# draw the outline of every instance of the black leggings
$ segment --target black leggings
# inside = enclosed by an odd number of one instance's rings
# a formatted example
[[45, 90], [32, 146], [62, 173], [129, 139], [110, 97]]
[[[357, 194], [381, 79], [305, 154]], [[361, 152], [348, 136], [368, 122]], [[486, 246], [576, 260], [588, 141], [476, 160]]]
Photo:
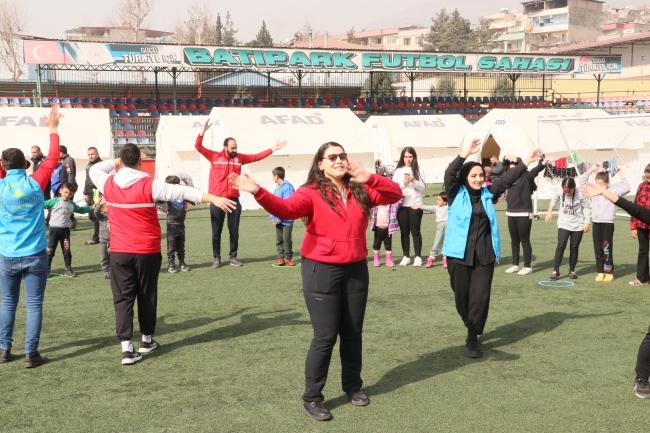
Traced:
[[388, 228], [374, 227], [374, 234], [373, 251], [380, 251], [382, 242], [384, 243], [385, 248], [386, 252], [392, 251], [392, 236], [389, 232]]
[[401, 207], [398, 212], [397, 216], [399, 225], [400, 226], [402, 247], [404, 256], [410, 257], [410, 240], [409, 235], [412, 234], [414, 247], [415, 256], [420, 258], [422, 248], [421, 223], [423, 215], [423, 209], [413, 209], [409, 207]]
[[524, 267], [531, 268], [532, 250], [530, 242], [530, 236], [532, 225], [532, 219], [525, 217], [518, 217], [508, 216], [508, 226], [511, 239], [512, 255], [512, 264], [518, 266], [520, 259], [519, 253], [520, 249], [520, 244], [522, 245], [524, 254]]
[[559, 272], [560, 267], [568, 240], [570, 239], [570, 248], [569, 271], [574, 271], [578, 260], [579, 245], [580, 245], [584, 232], [582, 230], [578, 231], [570, 231], [563, 229], [558, 229], [558, 244], [556, 250], [554, 262], [554, 271]]
[[461, 317], [468, 330], [468, 334], [475, 335], [482, 335], [488, 316], [492, 282], [494, 271], [495, 262], [485, 265], [480, 265], [476, 259], [474, 266], [466, 266], [458, 263], [458, 259], [448, 258], [448, 270], [450, 277], [451, 288], [454, 292], [457, 311]]
[[613, 247], [614, 223], [603, 223], [593, 222], [592, 227], [594, 248], [596, 259], [596, 269], [597, 273], [613, 273], [614, 268], [613, 261]]

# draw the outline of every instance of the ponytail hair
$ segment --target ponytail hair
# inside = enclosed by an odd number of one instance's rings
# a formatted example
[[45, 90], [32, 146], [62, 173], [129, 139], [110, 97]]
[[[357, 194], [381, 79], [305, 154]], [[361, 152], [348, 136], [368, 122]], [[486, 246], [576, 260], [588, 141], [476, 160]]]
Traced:
[[[573, 189], [572, 204], [575, 200], [576, 190], [576, 185], [575, 180], [571, 177], [566, 177], [562, 180], [561, 187], [564, 188]], [[564, 205], [565, 194], [563, 192], [562, 195], [562, 205]]]

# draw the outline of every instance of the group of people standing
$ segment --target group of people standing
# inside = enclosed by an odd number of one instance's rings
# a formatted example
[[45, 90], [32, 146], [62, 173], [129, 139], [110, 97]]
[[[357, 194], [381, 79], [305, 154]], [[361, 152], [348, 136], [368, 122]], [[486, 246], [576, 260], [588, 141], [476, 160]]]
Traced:
[[[529, 203], [536, 175], [546, 163], [537, 149], [525, 159], [506, 155], [508, 170], [489, 179], [481, 163], [466, 160], [480, 151], [482, 144], [477, 138], [450, 163], [444, 174], [444, 191], [435, 207], [423, 206], [424, 181], [414, 148], [403, 149], [393, 180], [368, 172], [362, 164], [350, 161], [341, 143], [327, 142], [316, 151], [305, 184], [294, 192], [284, 188], [284, 171], [274, 169], [275, 194], [260, 188], [251, 176], [241, 173], [241, 165], [264, 158], [285, 145], [284, 141], [257, 155], [239, 154], [234, 138], [225, 139], [223, 152], [210, 151], [202, 146], [203, 135], [211, 125], [207, 121], [195, 147], [211, 162], [209, 195], [171, 179], [163, 183], [141, 171], [140, 150], [130, 143], [121, 148], [118, 159], [93, 163], [87, 171], [94, 187], [103, 195], [98, 204], [106, 207], [111, 226], [109, 274], [116, 318], [116, 333], [121, 345], [123, 366], [134, 364], [159, 346], [155, 339], [158, 276], [161, 265], [161, 232], [155, 202], [210, 203], [213, 232], [213, 268], [220, 266], [220, 234], [226, 217], [231, 237], [230, 265], [241, 266], [237, 258], [237, 235], [241, 206], [238, 202], [239, 191], [247, 191], [282, 226], [302, 217], [307, 228], [302, 243], [302, 290], [314, 333], [305, 364], [304, 413], [314, 420], [332, 419], [322, 392], [326, 382], [334, 346], [339, 339], [343, 389], [354, 406], [366, 406], [371, 401], [362, 389], [362, 334], [369, 290], [366, 237], [369, 217], [375, 232], [375, 254], [383, 241], [390, 252], [390, 238], [399, 226], [404, 254], [401, 265], [411, 264], [410, 237], [414, 238], [414, 266], [422, 266], [420, 225], [424, 209], [437, 214], [440, 229], [432, 251], [433, 259], [439, 250], [445, 256], [457, 311], [467, 330], [464, 350], [471, 359], [482, 356], [478, 337], [483, 333], [488, 315], [494, 270], [501, 254], [501, 238], [494, 204], [508, 191], [508, 224], [513, 244], [524, 243], [524, 275], [532, 272], [529, 237], [532, 208]], [[59, 158], [59, 139], [56, 132], [60, 116], [55, 108], [44, 120], [51, 133], [49, 155], [30, 177], [26, 173], [27, 161], [19, 149], [7, 149], [2, 152], [2, 168], [7, 177], [0, 180], [0, 281], [3, 302], [0, 311], [0, 363], [11, 361], [12, 337], [21, 279], [25, 281], [27, 300], [26, 368], [45, 364], [48, 359], [38, 353], [48, 262], [44, 215], [45, 201], [43, 193]], [[588, 197], [600, 197], [630, 212], [640, 222], [650, 225], [650, 210], [620, 198], [602, 175], [594, 185], [581, 178], [581, 189], [567, 180], [551, 207], [561, 201], [566, 227], [560, 227], [558, 249], [563, 251], [569, 238], [579, 243], [578, 228], [585, 232], [589, 216], [579, 210], [588, 208]], [[642, 398], [650, 398], [647, 380], [650, 373], [650, 330], [639, 351], [635, 391]], [[603, 273], [614, 269], [611, 260], [611, 226], [599, 228], [598, 241], [603, 240]], [[132, 342], [135, 302], [142, 336], [137, 352]], [[608, 224], [611, 207], [603, 201], [598, 224]], [[291, 231], [280, 227], [277, 231], [278, 244], [289, 248], [287, 234]], [[528, 166], [536, 161], [536, 167], [528, 172]], [[387, 265], [393, 261], [387, 253]], [[582, 221], [583, 227], [571, 225]]]

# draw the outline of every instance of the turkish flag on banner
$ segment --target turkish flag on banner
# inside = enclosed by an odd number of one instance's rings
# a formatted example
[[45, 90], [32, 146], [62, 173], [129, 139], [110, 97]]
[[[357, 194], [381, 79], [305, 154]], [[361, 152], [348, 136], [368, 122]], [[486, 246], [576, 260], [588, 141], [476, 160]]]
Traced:
[[49, 41], [25, 41], [24, 46], [25, 62], [29, 64], [61, 64], [72, 63], [63, 51], [62, 47], [57, 42]]

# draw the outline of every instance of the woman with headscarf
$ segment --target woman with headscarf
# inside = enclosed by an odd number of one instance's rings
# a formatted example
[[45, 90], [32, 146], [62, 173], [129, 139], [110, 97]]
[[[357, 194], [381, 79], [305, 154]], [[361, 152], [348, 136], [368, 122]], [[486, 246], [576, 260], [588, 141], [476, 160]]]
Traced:
[[303, 293], [312, 324], [314, 335], [307, 357], [305, 369], [305, 386], [303, 412], [313, 420], [327, 420], [333, 417], [323, 404], [324, 398], [322, 391], [326, 383], [332, 352], [338, 336], [340, 341], [342, 388], [355, 406], [366, 406], [370, 401], [361, 388], [362, 350], [362, 330], [368, 294], [369, 277], [366, 259], [368, 254], [366, 234], [371, 207], [396, 203], [402, 198], [402, 191], [396, 183], [384, 177], [370, 173], [359, 163], [348, 162], [346, 152], [340, 144], [328, 141], [319, 148], [314, 158], [306, 183], [287, 199], [280, 198], [258, 186], [250, 175], [230, 175], [230, 181], [236, 189], [253, 193], [256, 201], [268, 212], [283, 220], [305, 218], [306, 232], [302, 242], [302, 277]]
[[449, 203], [447, 232], [442, 254], [447, 256], [451, 286], [455, 296], [456, 308], [468, 331], [466, 342], [466, 353], [471, 358], [482, 357], [477, 336], [482, 334], [487, 320], [494, 267], [500, 256], [500, 241], [498, 224], [494, 204], [497, 198], [515, 183], [526, 171], [529, 164], [540, 159], [541, 151], [536, 149], [525, 161], [510, 155], [506, 159], [518, 162], [516, 166], [495, 180], [490, 187], [483, 187], [485, 180], [484, 168], [477, 162], [464, 162], [468, 156], [479, 152], [481, 145], [480, 139], [474, 139], [468, 149], [464, 150], [448, 167], [445, 173], [444, 184]]
[[[511, 239], [512, 257], [512, 266], [504, 272], [510, 274], [515, 272], [519, 275], [528, 275], [532, 273], [532, 249], [530, 241], [530, 235], [532, 226], [533, 214], [533, 208], [532, 195], [537, 189], [537, 185], [535, 181], [539, 173], [543, 171], [546, 167], [548, 160], [539, 161], [537, 166], [526, 172], [524, 176], [515, 182], [513, 186], [509, 189], [506, 199], [507, 204], [506, 213], [508, 220], [508, 227]], [[518, 165], [518, 161], [511, 161], [506, 158], [505, 162], [511, 170]], [[520, 244], [522, 245], [524, 257], [524, 266], [520, 269]]]

